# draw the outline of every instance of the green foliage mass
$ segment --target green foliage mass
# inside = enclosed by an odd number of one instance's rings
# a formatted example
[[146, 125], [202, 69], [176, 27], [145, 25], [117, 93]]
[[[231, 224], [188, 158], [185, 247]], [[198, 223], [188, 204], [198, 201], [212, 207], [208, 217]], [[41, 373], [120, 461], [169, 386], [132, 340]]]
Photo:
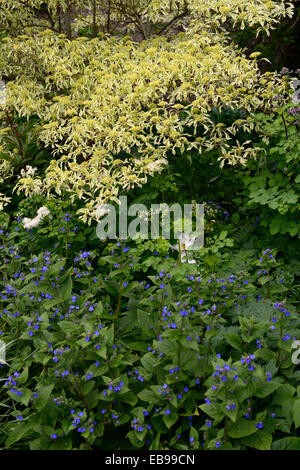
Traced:
[[[216, 0], [209, 3], [201, 1], [160, 2], [137, 2], [143, 24], [170, 21], [170, 15], [185, 21], [180, 33], [167, 35], [153, 34], [138, 43], [127, 36], [115, 37], [104, 35], [90, 39], [82, 36], [70, 40], [55, 30], [55, 17], [51, 28], [37, 33], [37, 26], [25, 27], [22, 35], [6, 35], [1, 39], [0, 58], [1, 75], [6, 81], [6, 95], [1, 106], [0, 150], [5, 160], [4, 172], [9, 171], [9, 162], [23, 161], [23, 166], [16, 189], [26, 195], [43, 193], [52, 198], [66, 192], [73, 202], [78, 199], [86, 202], [79, 212], [80, 219], [90, 222], [97, 217], [97, 207], [106, 201], [117, 200], [120, 191], [143, 185], [149, 176], [162, 169], [169, 153], [184, 153], [195, 149], [199, 153], [214, 149], [218, 150], [217, 159], [221, 164], [242, 165], [255, 156], [259, 149], [251, 145], [251, 140], [240, 140], [238, 134], [242, 129], [245, 133], [260, 132], [259, 121], [254, 119], [254, 114], [274, 109], [287, 100], [291, 82], [274, 73], [261, 74], [258, 64], [258, 51], [248, 57], [231, 42], [224, 25], [228, 21], [243, 28], [246, 23], [266, 32], [282, 17], [294, 14], [292, 4], [267, 1], [248, 2], [235, 0], [231, 8], [222, 0]], [[33, 131], [42, 148], [46, 147], [49, 151], [48, 164], [42, 171], [30, 168], [35, 162], [34, 154], [28, 169], [17, 121], [20, 117], [32, 121], [38, 119]], [[20, 15], [19, 7], [36, 15], [39, 8], [47, 6], [49, 15], [69, 8], [66, 2], [50, 1], [43, 5], [40, 0], [33, 0], [26, 6], [16, 0], [4, 2], [3, 23], [9, 17], [8, 23]], [[229, 126], [213, 120], [213, 110], [217, 109], [238, 109], [241, 113]], [[11, 194], [5, 194], [3, 203], [7, 203]], [[10, 140], [18, 141], [11, 149]], [[78, 8], [83, 2], [73, 2]]]
[[[292, 359], [294, 338], [299, 337], [300, 327], [296, 296], [291, 288], [291, 270], [277, 262], [273, 252], [267, 248], [257, 259], [255, 250], [242, 251], [229, 263], [221, 260], [213, 269], [200, 259], [197, 264], [178, 264], [166, 244], [158, 241], [141, 242], [135, 245], [122, 243], [103, 245], [91, 251], [63, 251], [64, 245], [61, 241], [51, 250], [34, 251], [39, 248], [32, 244], [33, 231], [25, 231], [17, 220], [2, 233], [1, 268], [3, 273], [1, 300], [1, 337], [7, 345], [5, 362], [0, 369], [4, 385], [1, 391], [2, 420], [0, 446], [11, 449], [195, 449], [277, 449], [299, 448], [299, 369]], [[65, 213], [58, 230], [68, 239], [68, 232], [73, 232], [72, 214]], [[240, 270], [239, 265], [243, 256], [248, 266]]]
[[265, 134], [269, 139], [269, 143], [265, 148], [265, 155], [255, 164], [249, 164], [250, 170], [249, 175], [243, 179], [248, 190], [246, 194], [248, 199], [247, 205], [259, 207], [264, 226], [269, 226], [271, 235], [288, 233], [292, 236], [300, 236], [299, 211], [300, 207], [299, 200], [299, 190], [300, 186], [299, 169], [300, 156], [299, 125], [297, 118], [300, 108], [295, 106], [283, 110], [277, 117], [260, 115], [258, 117], [264, 124]]
[[[291, 101], [293, 76], [262, 71], [259, 42], [255, 51], [238, 48], [233, 39], [243, 46], [244, 32], [268, 35], [283, 18], [291, 22], [295, 10], [290, 2], [263, 0], [184, 0], [92, 1], [71, 0], [2, 0], [0, 8], [0, 76], [6, 84], [0, 95], [0, 423], [0, 449], [19, 450], [254, 450], [300, 450], [300, 410], [299, 225], [299, 105]], [[117, 205], [119, 194], [128, 196], [128, 203], [203, 203], [205, 212], [204, 244], [201, 249], [183, 253], [177, 240], [99, 240], [96, 233], [97, 209], [104, 201]]]

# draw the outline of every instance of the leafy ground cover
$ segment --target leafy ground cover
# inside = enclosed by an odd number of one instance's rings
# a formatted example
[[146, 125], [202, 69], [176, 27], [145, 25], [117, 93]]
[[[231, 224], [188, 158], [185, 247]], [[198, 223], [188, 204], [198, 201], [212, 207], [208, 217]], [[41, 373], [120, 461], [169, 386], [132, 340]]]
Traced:
[[[50, 250], [35, 250], [33, 229], [25, 230], [21, 222], [15, 221], [10, 228], [2, 231], [1, 256], [3, 278], [1, 282], [1, 336], [8, 345], [7, 364], [2, 364], [0, 371], [2, 377], [1, 400], [3, 414], [1, 426], [1, 445], [10, 448], [51, 449], [89, 449], [93, 448], [138, 449], [246, 449], [299, 449], [300, 403], [299, 366], [292, 361], [293, 341], [299, 338], [300, 330], [296, 276], [299, 272], [299, 262], [288, 266], [277, 260], [275, 250], [243, 249], [233, 255], [231, 247], [220, 249], [221, 255], [216, 264], [211, 265], [212, 254], [197, 254], [197, 263], [180, 263], [165, 241], [118, 242], [97, 250], [84, 251], [61, 253], [61, 241]], [[64, 213], [57, 230], [66, 237], [76, 234], [72, 214]], [[220, 211], [220, 226], [227, 214]], [[223, 229], [220, 240], [225, 238]]]
[[[177, 1], [118, 1], [3, 0], [0, 9], [0, 125], [0, 448], [14, 450], [141, 450], [300, 450], [300, 379], [299, 142], [299, 70], [278, 69], [288, 44], [294, 49], [298, 38], [299, 2], [248, 1], [198, 0]], [[204, 204], [204, 245], [191, 252], [182, 252], [175, 238], [100, 240], [97, 236], [98, 209], [104, 202], [118, 205], [118, 196], [127, 195], [128, 204]]]

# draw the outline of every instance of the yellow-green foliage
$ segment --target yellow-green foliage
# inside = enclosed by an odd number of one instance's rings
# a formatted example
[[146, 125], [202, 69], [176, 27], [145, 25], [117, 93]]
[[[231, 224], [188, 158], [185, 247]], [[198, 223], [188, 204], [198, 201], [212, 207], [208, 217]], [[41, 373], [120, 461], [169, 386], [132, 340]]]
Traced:
[[[55, 29], [58, 18], [66, 13], [71, 6], [79, 8], [88, 3], [83, 0], [18, 0], [1, 0], [0, 9], [0, 30], [7, 30], [11, 35], [24, 30], [22, 29], [27, 26], [32, 27], [34, 26], [39, 29], [45, 27]], [[48, 14], [45, 14], [45, 5], [47, 6]]]
[[[80, 218], [90, 221], [96, 217], [95, 211], [98, 205], [109, 200], [116, 200], [120, 192], [144, 183], [147, 177], [165, 166], [167, 154], [192, 149], [198, 150], [218, 148], [220, 155], [220, 163], [243, 164], [258, 151], [247, 143], [232, 145], [230, 141], [239, 129], [250, 130], [254, 128], [253, 113], [258, 110], [264, 111], [274, 107], [276, 97], [285, 95], [286, 85], [276, 74], [268, 73], [263, 75], [259, 72], [256, 53], [250, 60], [228, 42], [226, 33], [208, 30], [209, 21], [215, 26], [228, 15], [234, 20], [265, 23], [267, 28], [284, 10], [281, 2], [254, 1], [250, 2], [231, 0], [230, 12], [226, 6], [229, 2], [221, 0], [192, 0], [187, 2], [194, 18], [189, 24], [191, 31], [173, 36], [171, 41], [163, 36], [135, 44], [130, 38], [114, 39], [106, 36], [90, 40], [82, 37], [72, 40], [47, 30], [38, 34], [28, 28], [25, 35], [14, 38], [5, 37], [0, 44], [0, 70], [10, 79], [7, 83], [6, 102], [0, 115], [5, 120], [5, 108], [12, 114], [27, 117], [38, 115], [40, 119], [39, 138], [45, 145], [53, 147], [53, 157], [43, 179], [31, 169], [22, 172], [16, 189], [27, 194], [43, 192], [49, 195], [60, 195], [65, 190], [73, 200], [77, 198], [86, 200], [85, 208], [80, 211]], [[209, 113], [212, 107], [222, 108], [226, 106], [247, 110], [247, 117], [237, 120], [229, 127], [214, 124]], [[165, 12], [170, 1], [146, 1], [154, 22]], [[202, 138], [196, 137], [196, 130], [201, 125], [205, 131]], [[194, 32], [199, 28], [200, 19], [204, 21], [201, 35]], [[181, 2], [173, 2], [180, 6]]]
[[46, 27], [61, 33], [62, 23], [71, 21], [69, 36], [80, 26], [94, 25], [98, 31], [110, 32], [115, 29], [124, 28], [128, 31], [137, 32], [141, 34], [143, 38], [148, 38], [152, 35], [164, 31], [175, 24], [188, 26], [193, 29], [203, 31], [204, 26], [210, 29], [220, 28], [224, 23], [229, 21], [243, 28], [245, 24], [256, 25], [258, 33], [261, 29], [267, 30], [284, 15], [292, 15], [293, 10], [291, 1], [249, 0], [121, 0], [1, 0], [0, 17], [0, 29], [7, 29], [11, 32], [21, 32], [26, 25], [42, 28]]

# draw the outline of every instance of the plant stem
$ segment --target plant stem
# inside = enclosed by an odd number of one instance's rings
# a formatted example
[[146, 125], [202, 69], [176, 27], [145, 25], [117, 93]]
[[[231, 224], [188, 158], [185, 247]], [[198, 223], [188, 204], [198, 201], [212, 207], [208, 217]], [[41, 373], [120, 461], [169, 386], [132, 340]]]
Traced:
[[15, 136], [17, 140], [20, 153], [23, 161], [24, 159], [24, 154], [21, 139], [16, 125], [13, 124], [12, 119], [7, 110], [5, 110], [5, 113], [7, 117], [8, 122], [11, 128], [13, 133]]
[[158, 337], [159, 337], [161, 329], [162, 323], [162, 316], [164, 305], [164, 294], [162, 291], [161, 300], [161, 309], [160, 313], [159, 322]]
[[120, 310], [121, 301], [122, 295], [122, 279], [120, 282], [118, 294], [118, 298], [117, 305], [116, 309], [115, 318], [118, 318]]

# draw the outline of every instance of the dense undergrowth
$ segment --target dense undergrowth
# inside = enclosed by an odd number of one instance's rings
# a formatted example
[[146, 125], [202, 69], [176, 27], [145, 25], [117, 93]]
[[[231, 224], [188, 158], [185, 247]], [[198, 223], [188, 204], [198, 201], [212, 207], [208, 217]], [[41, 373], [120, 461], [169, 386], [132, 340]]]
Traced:
[[[283, 35], [285, 43], [295, 44], [297, 33], [294, 7], [288, 2], [234, 1], [234, 9], [220, 0], [208, 3], [196, 0], [174, 2], [134, 2], [30, 1], [5, 0], [0, 8], [0, 77], [6, 82], [5, 95], [0, 95], [0, 449], [203, 450], [300, 450], [300, 369], [299, 152], [299, 93], [292, 86], [299, 72], [277, 73], [276, 50], [271, 46]], [[175, 238], [99, 240], [96, 230], [96, 210], [105, 201], [117, 205], [119, 195], [127, 195], [129, 204], [204, 204], [204, 246], [183, 254]], [[73, 13], [85, 3], [94, 15], [82, 17]], [[274, 59], [269, 72], [258, 51]], [[269, 31], [282, 16], [286, 19], [277, 30]], [[34, 21], [39, 21], [38, 27], [27, 27]]]
[[21, 218], [31, 208], [33, 216], [42, 201], [38, 198], [21, 202], [19, 216], [1, 231], [1, 269], [3, 274], [1, 300], [1, 337], [7, 345], [6, 362], [0, 369], [2, 378], [1, 399], [2, 408], [1, 443], [5, 448], [32, 449], [216, 449], [297, 449], [300, 406], [299, 371], [296, 341], [300, 336], [297, 246], [290, 238], [290, 259], [280, 240], [266, 247], [267, 236], [262, 240], [259, 235], [260, 223], [255, 215], [210, 201], [205, 205], [206, 244], [199, 252], [191, 252], [194, 263], [179, 263], [178, 255], [166, 240], [122, 241], [108, 244], [97, 240], [93, 228], [88, 229], [73, 216], [71, 203], [48, 204], [51, 214], [36, 228], [24, 230]]
[[[285, 111], [287, 129], [280, 116], [267, 119], [265, 130], [270, 139], [266, 149], [266, 156], [242, 169], [217, 166], [214, 152], [203, 154], [200, 162], [198, 153], [170, 157], [169, 170], [154, 177], [142, 188], [127, 193], [131, 202], [153, 203], [161, 201], [186, 203], [192, 199], [205, 203], [205, 245], [200, 251], [190, 253], [193, 263], [181, 263], [178, 254], [166, 240], [120, 240], [114, 243], [102, 242], [97, 238], [95, 226], [88, 227], [76, 217], [77, 208], [67, 197], [59, 202], [38, 195], [23, 199], [14, 193], [10, 211], [2, 214], [1, 245], [1, 339], [6, 344], [6, 362], [1, 365], [1, 448], [17, 449], [299, 449], [300, 399], [298, 354], [300, 333], [299, 309], [298, 212], [297, 176], [299, 156], [298, 132], [294, 117], [299, 108], [291, 107], [292, 111]], [[47, 205], [50, 213], [37, 227], [25, 230], [23, 218], [36, 216], [38, 208]]]

